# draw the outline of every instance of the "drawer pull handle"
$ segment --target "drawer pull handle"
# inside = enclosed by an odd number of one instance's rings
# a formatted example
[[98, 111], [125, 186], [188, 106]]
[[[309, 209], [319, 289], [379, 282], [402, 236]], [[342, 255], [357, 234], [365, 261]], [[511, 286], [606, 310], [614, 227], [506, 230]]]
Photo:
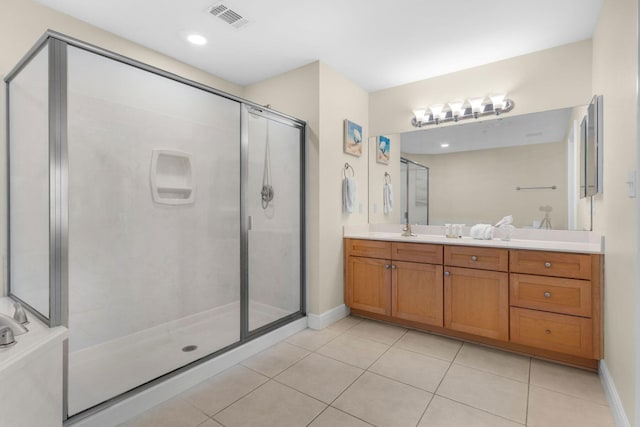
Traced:
[[551, 330], [547, 329], [545, 330], [545, 334], [547, 334], [547, 335], [551, 334]]
[[551, 268], [551, 263], [549, 262], [545, 262], [544, 264], [545, 268]]
[[549, 298], [551, 297], [551, 293], [549, 292], [544, 292], [544, 296], [545, 298]]
[[389, 269], [390, 267], [390, 265], [385, 265], [384, 267], [385, 269]]
[[474, 262], [478, 260], [477, 256], [473, 255], [475, 256], [471, 256], [471, 261], [475, 261]]
[[450, 272], [449, 271], [445, 271], [444, 274], [445, 277], [449, 277], [450, 276]]

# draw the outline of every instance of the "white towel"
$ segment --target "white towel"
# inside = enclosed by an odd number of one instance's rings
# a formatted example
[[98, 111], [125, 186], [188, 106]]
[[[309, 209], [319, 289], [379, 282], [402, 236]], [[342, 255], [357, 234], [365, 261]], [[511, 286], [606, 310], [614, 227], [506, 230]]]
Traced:
[[343, 181], [343, 186], [342, 190], [343, 196], [343, 212], [350, 214], [354, 212], [356, 201], [356, 187], [357, 187], [355, 179], [350, 177], [346, 177]]
[[392, 212], [393, 206], [393, 193], [392, 184], [388, 183], [385, 183], [383, 187], [383, 208], [384, 214], [388, 214]]
[[489, 224], [477, 224], [472, 227], [470, 231], [470, 236], [475, 239], [485, 240], [489, 240], [493, 238], [493, 233], [494, 227]]

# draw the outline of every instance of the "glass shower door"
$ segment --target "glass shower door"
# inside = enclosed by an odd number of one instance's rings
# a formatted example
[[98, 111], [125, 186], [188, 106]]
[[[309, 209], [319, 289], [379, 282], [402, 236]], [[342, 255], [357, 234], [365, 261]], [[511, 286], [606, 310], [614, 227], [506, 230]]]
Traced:
[[429, 168], [425, 166], [407, 159], [401, 157], [401, 205], [403, 210], [401, 222], [405, 223], [427, 225], [429, 224]]
[[70, 46], [68, 56], [69, 252], [69, 325], [68, 414], [73, 415], [240, 341], [240, 103], [117, 61]]
[[248, 284], [248, 329], [250, 333], [301, 311], [301, 231], [303, 227], [301, 217], [303, 180], [301, 175], [302, 129], [299, 124], [274, 117], [256, 108], [245, 106], [243, 118], [247, 131], [248, 139], [245, 146], [247, 173], [245, 196], [247, 227], [246, 241], [248, 254], [246, 271]]

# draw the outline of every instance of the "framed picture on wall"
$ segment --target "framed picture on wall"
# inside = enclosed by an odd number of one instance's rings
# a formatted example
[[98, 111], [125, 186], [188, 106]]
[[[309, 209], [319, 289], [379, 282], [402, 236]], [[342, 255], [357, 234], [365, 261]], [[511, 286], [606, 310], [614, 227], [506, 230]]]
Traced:
[[344, 121], [344, 152], [348, 154], [360, 157], [362, 153], [363, 138], [362, 127], [359, 125], [346, 119]]
[[390, 138], [383, 136], [379, 136], [378, 138], [376, 150], [376, 159], [377, 163], [381, 163], [387, 165], [389, 164], [390, 158]]

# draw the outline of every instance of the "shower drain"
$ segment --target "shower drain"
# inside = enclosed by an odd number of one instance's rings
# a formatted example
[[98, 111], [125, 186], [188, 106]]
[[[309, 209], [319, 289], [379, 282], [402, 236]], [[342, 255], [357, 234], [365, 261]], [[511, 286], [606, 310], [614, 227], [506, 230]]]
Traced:
[[195, 350], [199, 347], [196, 345], [188, 345], [182, 348], [183, 353], [184, 352], [190, 352]]

